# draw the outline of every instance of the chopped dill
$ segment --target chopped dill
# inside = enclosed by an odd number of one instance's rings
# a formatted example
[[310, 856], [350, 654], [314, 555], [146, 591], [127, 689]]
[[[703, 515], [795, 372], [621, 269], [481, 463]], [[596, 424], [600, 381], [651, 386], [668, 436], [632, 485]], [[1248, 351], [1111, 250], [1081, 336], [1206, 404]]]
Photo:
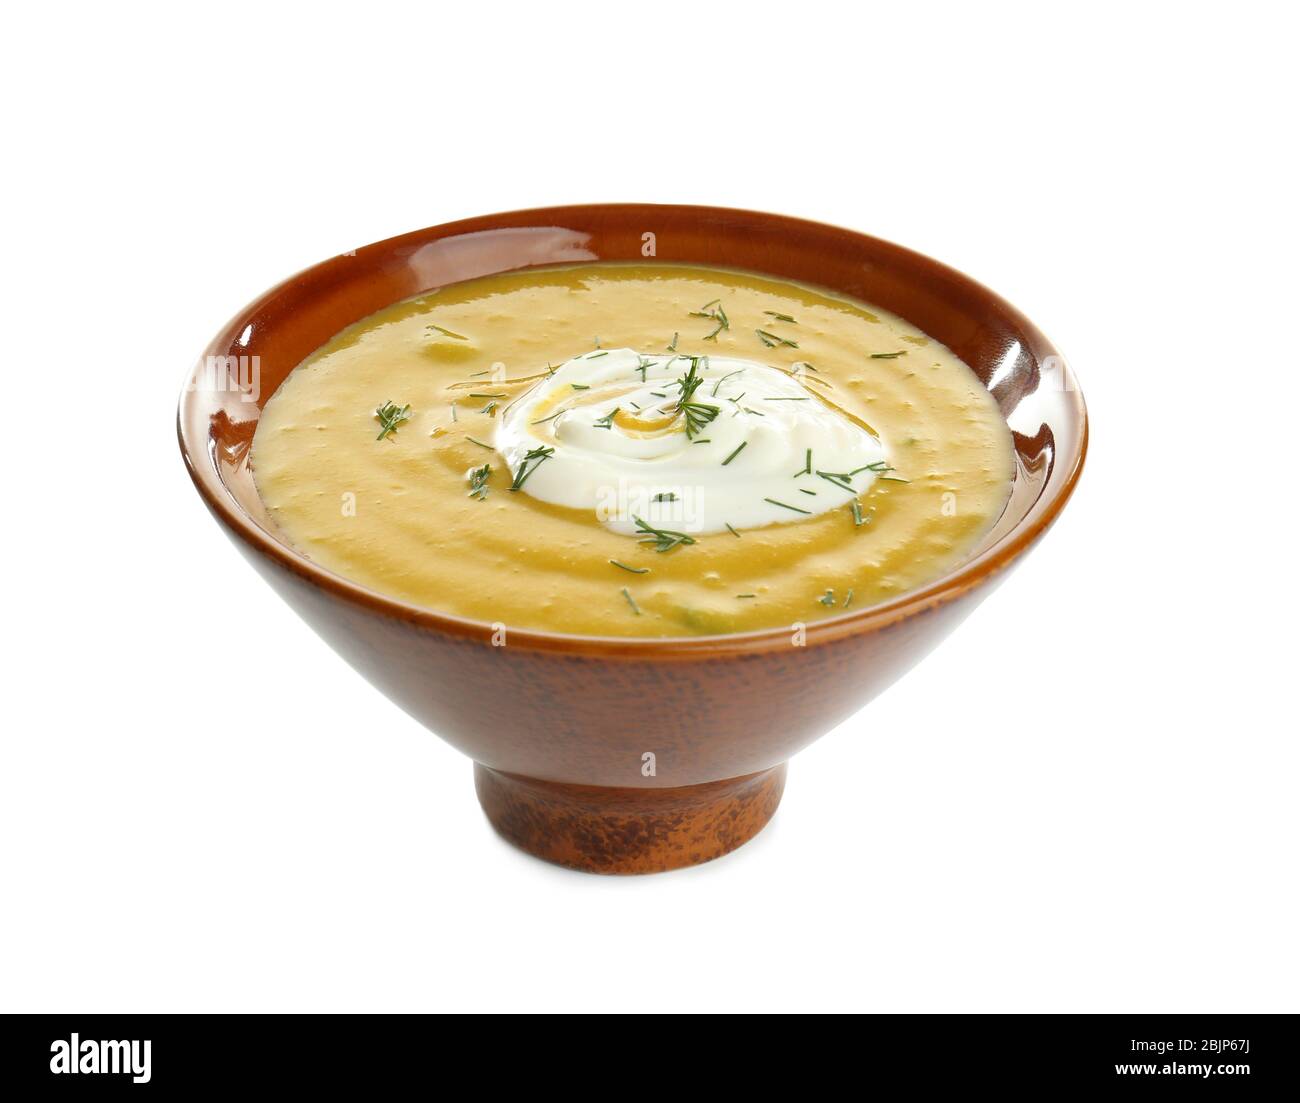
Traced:
[[376, 408], [375, 415], [381, 425], [381, 430], [375, 440], [382, 440], [387, 437], [391, 439], [395, 434], [398, 427], [409, 420], [411, 408], [409, 404], [399, 407], [391, 401], [387, 401], [381, 406]]
[[681, 545], [695, 544], [696, 540], [687, 534], [668, 530], [657, 529], [649, 525], [640, 517], [634, 516], [641, 543], [655, 543], [655, 551], [661, 553], [668, 552]]
[[742, 373], [745, 369], [741, 368], [727, 374], [716, 381], [711, 393], [712, 397], [717, 397], [719, 388], [727, 380], [734, 376]]
[[819, 470], [814, 473], [839, 488], [852, 493], [856, 493], [852, 485], [851, 480], [854, 472], [847, 473], [829, 472]]
[[453, 339], [460, 340], [469, 340], [465, 336], [455, 332], [436, 324], [427, 324], [426, 329], [435, 331]]
[[650, 573], [650, 569], [642, 567], [633, 567], [616, 560], [610, 559], [609, 563], [626, 571], [636, 574], [641, 574]]
[[547, 459], [554, 455], [555, 449], [552, 447], [540, 446], [530, 450], [525, 454], [509, 490], [514, 491], [521, 489], [529, 476]]
[[489, 491], [488, 479], [491, 473], [491, 464], [485, 464], [480, 468], [472, 470], [468, 475], [470, 488], [467, 496], [473, 497], [481, 501], [485, 499]]
[[716, 299], [702, 306], [698, 311], [691, 312], [691, 317], [701, 317], [716, 322], [716, 327], [702, 340], [715, 340], [721, 331], [730, 329], [730, 323], [720, 299]]
[[811, 511], [805, 510], [771, 498], [764, 498], [764, 501], [777, 506], [799, 513], [807, 515], [811, 515]]
[[747, 445], [748, 441], [742, 441], [740, 445], [724, 460], [722, 462], [721, 466], [727, 466]]
[[718, 416], [719, 409], [716, 405], [694, 402], [693, 397], [696, 391], [703, 382], [703, 377], [698, 373], [701, 360], [705, 361], [707, 368], [707, 357], [690, 357], [690, 366], [686, 374], [678, 379], [679, 395], [675, 411], [684, 415], [686, 436], [691, 440]]

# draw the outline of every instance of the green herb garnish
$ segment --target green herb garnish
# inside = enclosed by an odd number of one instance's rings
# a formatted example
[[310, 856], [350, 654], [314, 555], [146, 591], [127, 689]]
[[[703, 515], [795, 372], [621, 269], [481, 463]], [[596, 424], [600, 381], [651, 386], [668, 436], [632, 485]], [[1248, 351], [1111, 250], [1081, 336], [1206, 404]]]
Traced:
[[761, 329], [756, 329], [755, 332], [764, 345], [769, 348], [780, 346], [785, 346], [794, 348], [798, 348], [797, 342], [784, 338]]
[[375, 414], [381, 425], [381, 432], [377, 435], [376, 440], [382, 440], [386, 437], [392, 437], [400, 425], [408, 421], [411, 408], [409, 404], [399, 407], [392, 401], [388, 401], [376, 409]]
[[626, 571], [637, 574], [650, 573], [648, 568], [630, 566], [616, 560], [610, 559], [609, 563]]
[[436, 324], [427, 324], [426, 329], [436, 331], [448, 337], [459, 340], [468, 340], [465, 336], [450, 330]]
[[485, 499], [489, 491], [488, 480], [491, 473], [491, 464], [485, 464], [480, 468], [472, 470], [469, 474], [470, 489], [467, 496], [473, 497], [481, 501]]
[[769, 498], [763, 498], [766, 502], [801, 514], [810, 515], [810, 511], [795, 507], [783, 502]]
[[765, 309], [764, 313], [778, 321], [786, 322], [794, 324], [798, 324], [796, 320], [790, 315]]
[[692, 317], [700, 317], [709, 319], [717, 323], [714, 329], [702, 339], [706, 340], [715, 340], [720, 332], [725, 329], [730, 330], [729, 320], [722, 305], [720, 299], [715, 299], [698, 310], [690, 313]]
[[731, 533], [734, 537], [740, 538], [740, 534], [728, 523], [724, 522], [725, 526]]
[[727, 466], [747, 445], [748, 441], [744, 441], [722, 462], [721, 466]]
[[869, 356], [873, 359], [894, 359], [908, 355], [907, 350], [901, 350], [887, 353], [874, 353]]
[[730, 378], [741, 373], [746, 369], [742, 368], [727, 374], [716, 381], [711, 393], [712, 396], [717, 397], [720, 386]]
[[911, 481], [896, 475], [891, 475], [887, 473], [896, 471], [896, 469], [884, 461], [877, 461], [854, 470], [850, 475], [866, 470], [873, 472], [877, 478], [883, 481], [892, 481], [904, 483]]
[[621, 592], [625, 598], [635, 615], [641, 615], [641, 611], [635, 601], [626, 587], [624, 587]]
[[818, 470], [815, 474], [836, 486], [851, 493], [855, 493], [854, 489], [851, 482], [852, 476], [855, 472], [845, 473], [829, 472]]
[[511, 491], [516, 491], [522, 488], [527, 478], [547, 459], [554, 455], [554, 447], [539, 446], [528, 451], [524, 456], [510, 488]]
[[601, 429], [612, 429], [613, 421], [620, 408], [615, 406], [608, 414], [592, 423], [594, 428]]
[[702, 357], [690, 357], [690, 366], [686, 374], [678, 379], [679, 395], [676, 407], [677, 412], [685, 416], [685, 429], [688, 439], [694, 438], [703, 428], [717, 417], [720, 408], [715, 405], [693, 402], [693, 396], [704, 380], [699, 373], [699, 365]]
[[826, 606], [831, 606], [835, 604], [834, 592], [830, 589], [827, 589], [822, 597], [818, 599], [818, 602]]
[[641, 536], [640, 543], [654, 543], [656, 552], [663, 553], [670, 551], [680, 545], [689, 545], [697, 543], [694, 538], [686, 534], [669, 530], [661, 530], [648, 525], [641, 517], [634, 516], [633, 520], [637, 523], [637, 531]]

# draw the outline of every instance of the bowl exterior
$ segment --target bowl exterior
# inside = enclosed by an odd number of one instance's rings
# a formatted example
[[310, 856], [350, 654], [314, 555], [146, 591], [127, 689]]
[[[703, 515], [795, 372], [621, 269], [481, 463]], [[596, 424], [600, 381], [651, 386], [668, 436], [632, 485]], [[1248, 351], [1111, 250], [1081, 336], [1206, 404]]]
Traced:
[[232, 535], [237, 545], [265, 580], [327, 643], [400, 708], [477, 762], [502, 772], [561, 783], [639, 788], [692, 786], [755, 773], [777, 766], [854, 713], [924, 657], [990, 592], [999, 576], [989, 576], [958, 598], [934, 604], [878, 628], [812, 642], [794, 625], [781, 646], [728, 648], [724, 643], [681, 654], [639, 652], [634, 642], [624, 650], [541, 649], [513, 640], [508, 626], [489, 626], [480, 632], [449, 632], [332, 594]]

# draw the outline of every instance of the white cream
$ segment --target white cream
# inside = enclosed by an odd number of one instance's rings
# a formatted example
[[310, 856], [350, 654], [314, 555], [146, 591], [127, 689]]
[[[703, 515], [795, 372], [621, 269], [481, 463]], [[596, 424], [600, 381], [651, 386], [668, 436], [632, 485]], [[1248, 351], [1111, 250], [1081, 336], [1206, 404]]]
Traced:
[[[891, 471], [881, 441], [802, 384], [798, 366], [790, 373], [748, 360], [725, 357], [699, 357], [697, 371], [702, 380], [691, 401], [718, 412], [689, 437], [684, 415], [678, 412], [679, 380], [691, 366], [690, 356], [642, 355], [629, 348], [588, 352], [565, 363], [503, 411], [494, 440], [517, 482], [523, 469], [522, 490], [543, 501], [575, 509], [592, 510], [612, 530], [630, 534], [638, 531], [636, 517], [657, 528], [689, 533], [711, 533], [801, 520], [845, 505], [867, 490], [878, 475]], [[531, 450], [555, 449], [547, 458], [524, 459]], [[848, 476], [847, 487], [817, 472]]]

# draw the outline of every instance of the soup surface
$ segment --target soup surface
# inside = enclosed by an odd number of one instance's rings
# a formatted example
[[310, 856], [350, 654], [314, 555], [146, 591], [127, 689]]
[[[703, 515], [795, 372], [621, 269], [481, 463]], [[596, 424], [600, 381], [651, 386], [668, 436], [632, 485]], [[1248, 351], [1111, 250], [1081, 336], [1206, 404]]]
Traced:
[[1009, 498], [1015, 461], [1009, 432], [990, 395], [963, 361], [903, 320], [876, 308], [755, 274], [702, 267], [602, 263], [506, 274], [455, 284], [383, 310], [340, 333], [294, 370], [265, 405], [253, 444], [252, 465], [259, 492], [287, 540], [315, 562], [374, 590], [444, 613], [512, 627], [586, 635], [675, 636], [730, 633], [805, 623], [892, 598], [952, 570], [991, 526]]

